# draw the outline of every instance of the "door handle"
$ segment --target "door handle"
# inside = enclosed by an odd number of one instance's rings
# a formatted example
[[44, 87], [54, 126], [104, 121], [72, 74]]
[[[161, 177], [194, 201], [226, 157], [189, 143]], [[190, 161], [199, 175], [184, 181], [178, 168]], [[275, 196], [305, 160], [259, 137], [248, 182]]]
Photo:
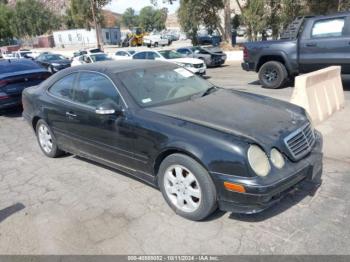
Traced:
[[309, 47], [315, 47], [318, 45], [315, 43], [307, 43], [306, 46]]
[[73, 113], [69, 112], [66, 112], [66, 116], [71, 117], [76, 117], [77, 115]]

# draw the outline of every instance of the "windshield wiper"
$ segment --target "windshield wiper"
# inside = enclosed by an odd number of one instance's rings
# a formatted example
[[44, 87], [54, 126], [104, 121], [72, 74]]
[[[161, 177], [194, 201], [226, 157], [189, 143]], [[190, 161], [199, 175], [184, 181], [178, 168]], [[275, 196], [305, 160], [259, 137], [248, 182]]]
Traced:
[[202, 94], [202, 97], [206, 96], [213, 92], [213, 91], [217, 89], [217, 87], [215, 86], [213, 86], [209, 88]]

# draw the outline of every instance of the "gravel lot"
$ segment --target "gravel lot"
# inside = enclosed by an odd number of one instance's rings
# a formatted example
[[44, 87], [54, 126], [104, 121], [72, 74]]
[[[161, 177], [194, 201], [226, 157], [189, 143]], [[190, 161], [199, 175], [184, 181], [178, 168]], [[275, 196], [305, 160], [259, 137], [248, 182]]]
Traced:
[[[289, 196], [278, 205], [261, 214], [246, 216], [218, 212], [205, 222], [192, 222], [175, 215], [163, 200], [160, 192], [134, 179], [107, 168], [73, 156], [51, 159], [44, 157], [39, 148], [33, 133], [18, 112], [8, 112], [0, 117], [0, 254], [185, 254], [350, 254], [350, 186], [350, 81], [345, 79], [344, 84], [346, 92], [346, 108], [317, 127], [324, 135], [324, 163], [323, 184], [313, 197], [299, 192]], [[238, 64], [231, 64], [220, 68], [208, 69], [209, 80], [217, 85], [266, 95], [286, 100], [291, 96], [292, 88], [273, 90], [262, 89], [258, 83], [256, 74], [243, 72]]]

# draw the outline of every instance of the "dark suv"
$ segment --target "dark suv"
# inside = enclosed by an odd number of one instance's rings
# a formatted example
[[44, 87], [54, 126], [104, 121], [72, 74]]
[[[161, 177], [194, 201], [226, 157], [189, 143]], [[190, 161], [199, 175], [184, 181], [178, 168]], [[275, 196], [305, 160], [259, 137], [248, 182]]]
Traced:
[[242, 68], [247, 71], [254, 71], [259, 73], [259, 78], [262, 85], [267, 88], [279, 88], [285, 83], [287, 79], [301, 73], [305, 73], [324, 68], [333, 65], [340, 65], [342, 68], [342, 73], [346, 74], [350, 73], [350, 12], [326, 16], [304, 17], [298, 17], [287, 29], [281, 36], [279, 40], [272, 41], [252, 42], [244, 44], [244, 61], [242, 64]]

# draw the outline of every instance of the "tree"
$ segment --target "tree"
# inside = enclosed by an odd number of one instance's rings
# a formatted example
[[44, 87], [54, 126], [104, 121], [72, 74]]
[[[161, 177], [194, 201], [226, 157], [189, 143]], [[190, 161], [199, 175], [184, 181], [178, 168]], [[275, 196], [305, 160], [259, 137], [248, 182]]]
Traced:
[[132, 8], [127, 8], [123, 14], [122, 17], [122, 21], [123, 25], [129, 28], [130, 30], [133, 27], [137, 26], [139, 24], [138, 17], [135, 13], [135, 10]]
[[25, 0], [21, 1], [18, 1], [15, 6], [13, 15], [13, 19], [11, 19], [12, 25], [11, 25], [14, 35], [20, 37], [29, 37], [41, 35], [60, 27], [60, 21], [58, 17], [53, 13], [42, 3], [36, 0]]
[[139, 15], [138, 20], [139, 20], [139, 24], [145, 31], [150, 32], [154, 30], [160, 31], [164, 29], [165, 29], [165, 24], [167, 17], [168, 10], [166, 8], [160, 9], [156, 9], [151, 6], [147, 6], [143, 8], [142, 8]]
[[220, 10], [224, 9], [224, 2], [221, 0], [212, 1], [210, 0], [180, 0], [180, 6], [178, 12], [178, 17], [183, 31], [187, 33], [192, 40], [193, 44], [196, 44], [197, 33], [201, 25], [204, 25], [209, 31], [213, 31], [218, 29], [223, 36], [225, 35], [225, 30], [221, 24], [221, 18], [219, 15]]
[[13, 33], [11, 29], [12, 19], [13, 15], [13, 11], [8, 7], [4, 4], [0, 4], [0, 40], [3, 41], [1, 42], [6, 41], [13, 37]]

